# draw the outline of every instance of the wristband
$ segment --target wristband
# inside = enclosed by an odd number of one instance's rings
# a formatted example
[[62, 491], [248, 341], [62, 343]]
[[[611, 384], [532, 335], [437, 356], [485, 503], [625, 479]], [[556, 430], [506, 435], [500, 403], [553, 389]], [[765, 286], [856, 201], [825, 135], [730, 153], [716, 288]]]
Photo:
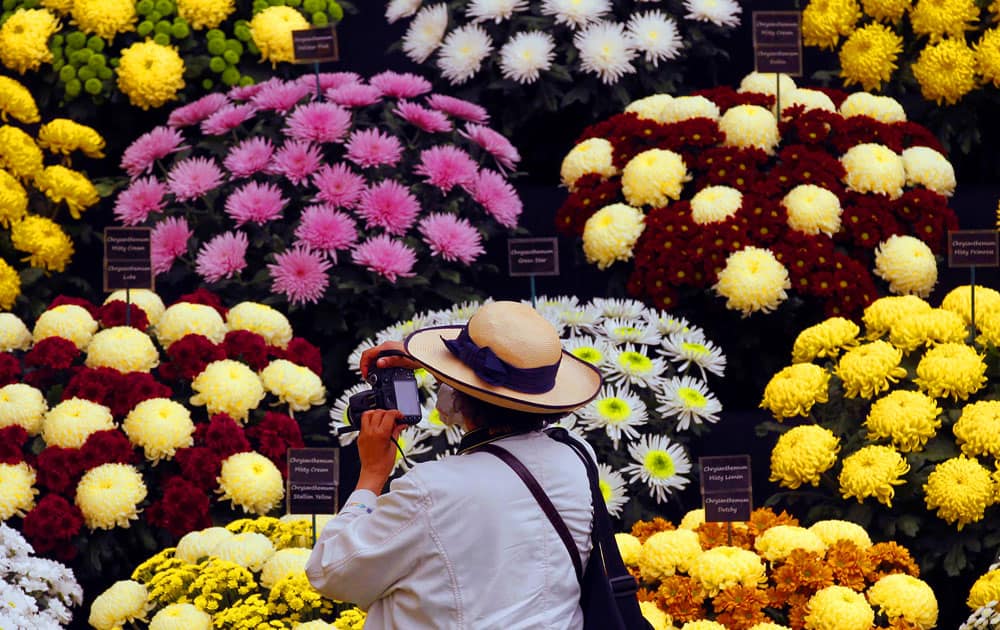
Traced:
[[346, 509], [354, 507], [358, 507], [364, 510], [370, 515], [373, 511], [370, 507], [360, 502], [352, 501], [345, 506], [345, 510]]

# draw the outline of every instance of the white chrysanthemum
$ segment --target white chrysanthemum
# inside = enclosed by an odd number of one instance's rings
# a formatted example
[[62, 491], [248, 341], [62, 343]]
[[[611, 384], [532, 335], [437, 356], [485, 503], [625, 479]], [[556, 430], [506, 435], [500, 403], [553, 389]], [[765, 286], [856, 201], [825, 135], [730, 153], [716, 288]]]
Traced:
[[444, 2], [421, 8], [410, 24], [403, 38], [402, 46], [405, 54], [414, 62], [422, 64], [438, 49], [444, 36], [448, 23], [448, 6]]
[[737, 105], [728, 109], [719, 120], [719, 127], [726, 137], [724, 142], [725, 146], [735, 146], [741, 148], [756, 147], [761, 149], [772, 156], [781, 138], [776, 117], [770, 110], [754, 105]]
[[803, 88], [796, 88], [789, 97], [782, 96], [782, 112], [784, 113], [789, 107], [802, 106], [805, 111], [814, 110], [821, 110], [836, 113], [837, 109], [830, 97], [818, 90]]
[[566, 351], [596, 367], [600, 367], [606, 365], [610, 362], [614, 352], [612, 346], [604, 340], [588, 335], [583, 336], [572, 337], [563, 341], [563, 347]]
[[661, 335], [654, 325], [642, 319], [607, 318], [599, 324], [601, 330], [609, 341], [614, 344], [631, 343], [650, 345], [658, 345], [661, 341]]
[[678, 331], [669, 334], [662, 342], [661, 354], [678, 364], [676, 369], [680, 372], [686, 371], [691, 366], [697, 366], [704, 380], [706, 371], [721, 377], [725, 374], [726, 358], [719, 347], [704, 338], [703, 333], [693, 335], [689, 332]]
[[0, 388], [0, 429], [16, 425], [22, 427], [31, 436], [37, 435], [41, 430], [43, 418], [48, 410], [48, 406], [44, 395], [38, 388], [22, 383], [13, 383]]
[[172, 603], [165, 606], [155, 613], [150, 621], [149, 630], [212, 630], [212, 616], [190, 603]]
[[469, 0], [465, 10], [466, 17], [471, 19], [475, 22], [488, 21], [499, 23], [512, 17], [514, 13], [529, 9], [527, 0]]
[[543, 0], [541, 7], [541, 14], [553, 16], [556, 24], [564, 24], [575, 29], [600, 20], [603, 16], [612, 10], [610, 0]]
[[123, 373], [132, 372], [149, 372], [159, 365], [159, 353], [148, 335], [136, 328], [129, 326], [115, 326], [97, 332], [88, 344], [85, 364], [90, 368], [109, 367]]
[[0, 352], [8, 352], [18, 350], [26, 350], [30, 348], [32, 341], [32, 335], [22, 320], [11, 312], [0, 313]]
[[422, 414], [421, 421], [416, 426], [430, 435], [435, 436], [444, 435], [449, 445], [458, 444], [461, 440], [463, 433], [463, 428], [455, 424], [446, 424], [442, 422], [440, 411], [436, 408], [437, 396], [432, 399], [427, 401], [427, 404], [422, 406]]
[[87, 526], [91, 529], [112, 529], [116, 527], [128, 528], [131, 521], [138, 518], [139, 506], [147, 495], [147, 488], [142, 476], [133, 465], [119, 463], [110, 463], [97, 466], [84, 473], [77, 486], [75, 503], [80, 510]]
[[437, 63], [443, 77], [447, 79], [454, 85], [464, 83], [479, 71], [483, 61], [491, 52], [493, 45], [492, 39], [480, 25], [468, 24], [449, 32], [439, 50]]
[[573, 147], [563, 159], [560, 170], [561, 182], [571, 191], [575, 190], [575, 183], [581, 177], [588, 174], [598, 174], [606, 178], [618, 174], [618, 170], [614, 165], [612, 159], [613, 147], [609, 141], [603, 138], [589, 138]]
[[522, 84], [531, 84], [538, 80], [541, 72], [548, 70], [551, 66], [555, 53], [555, 42], [550, 34], [540, 31], [527, 31], [517, 33], [508, 40], [502, 47], [499, 54], [499, 64], [502, 76]]
[[585, 306], [567, 307], [559, 309], [554, 312], [555, 317], [563, 329], [569, 329], [571, 335], [593, 330], [595, 326], [601, 317], [599, 311], [590, 305]]
[[623, 434], [634, 441], [639, 435], [635, 427], [644, 425], [648, 419], [646, 406], [639, 397], [626, 386], [621, 387], [612, 385], [603, 387], [597, 397], [576, 412], [586, 430], [604, 430], [612, 442], [613, 448], [617, 449]]
[[679, 122], [695, 118], [707, 118], [717, 122], [721, 115], [718, 105], [704, 96], [682, 96], [671, 99], [663, 105], [663, 123]]
[[613, 517], [619, 516], [624, 505], [628, 502], [629, 498], [627, 491], [625, 478], [619, 473], [606, 464], [602, 463], [598, 463], [598, 483], [609, 513]]
[[337, 435], [341, 446], [345, 446], [351, 443], [357, 438], [357, 431], [351, 431], [343, 433], [339, 433], [340, 430], [350, 426], [347, 415], [349, 400], [351, 396], [366, 390], [371, 389], [367, 383], [359, 383], [350, 388], [338, 397], [331, 407], [330, 412], [331, 421], [330, 426], [335, 435]]
[[903, 150], [902, 158], [906, 175], [906, 185], [911, 186], [923, 186], [933, 191], [946, 196], [952, 196], [956, 185], [955, 173], [953, 167], [946, 157], [932, 148], [921, 146], [916, 146]]
[[44, 312], [37, 318], [33, 331], [33, 339], [35, 343], [49, 337], [58, 336], [72, 341], [78, 349], [85, 350], [98, 327], [98, 323], [87, 310], [80, 306], [72, 304], [62, 304]]
[[720, 223], [734, 216], [742, 205], [743, 195], [738, 189], [717, 184], [716, 186], [708, 186], [700, 190], [691, 198], [690, 202], [693, 221], [698, 224]]
[[108, 589], [96, 597], [91, 606], [88, 621], [92, 627], [98, 630], [115, 630], [119, 629], [135, 620], [145, 621], [145, 615], [152, 605], [148, 600], [148, 592], [144, 584], [131, 580], [121, 580], [116, 582]]
[[615, 83], [627, 74], [635, 73], [636, 69], [631, 63], [637, 53], [621, 24], [601, 21], [585, 27], [575, 34], [573, 41], [578, 51], [582, 71], [598, 76], [604, 84], [609, 85]]
[[260, 576], [261, 585], [266, 588], [270, 588], [282, 579], [294, 573], [304, 571], [306, 563], [311, 553], [311, 549], [299, 547], [291, 547], [278, 550], [264, 563]]
[[232, 562], [254, 572], [259, 572], [265, 564], [275, 553], [275, 547], [271, 540], [263, 534], [255, 532], [244, 532], [236, 534], [232, 537], [220, 542], [213, 550], [213, 557]]
[[665, 112], [668, 104], [674, 99], [670, 94], [656, 94], [632, 101], [624, 110], [627, 113], [634, 113], [641, 119], [649, 120], [662, 123], [666, 122]]
[[196, 564], [212, 554], [215, 548], [224, 541], [232, 538], [235, 534], [224, 527], [217, 526], [187, 533], [178, 541], [174, 555], [179, 559], [190, 564]]
[[179, 403], [167, 398], [150, 398], [139, 403], [130, 411], [123, 422], [123, 428], [132, 443], [143, 448], [146, 458], [155, 462], [173, 457], [177, 449], [192, 446], [195, 428], [189, 410]]
[[889, 283], [890, 291], [896, 294], [912, 294], [925, 298], [929, 296], [937, 281], [937, 264], [932, 250], [923, 242], [912, 236], [892, 235], [876, 248], [875, 273]]
[[685, 17], [692, 20], [706, 21], [722, 27], [735, 28], [740, 25], [740, 15], [742, 10], [738, 2], [734, 0], [684, 0], [684, 6], [688, 11]]
[[41, 435], [47, 445], [68, 448], [80, 448], [93, 432], [116, 429], [110, 408], [87, 400], [75, 397], [61, 402], [47, 412], [42, 420]]
[[647, 310], [645, 304], [635, 299], [601, 298], [593, 298], [590, 303], [592, 307], [597, 308], [602, 316], [608, 318], [635, 319], [641, 318]]
[[385, 17], [389, 23], [394, 23], [400, 19], [414, 15], [421, 5], [422, 0], [390, 0], [387, 5], [385, 12]]
[[800, 184], [787, 193], [781, 202], [787, 211], [789, 227], [803, 233], [814, 235], [821, 233], [831, 237], [840, 230], [842, 210], [839, 199], [834, 193], [822, 187], [811, 184]]
[[179, 302], [167, 308], [159, 320], [155, 329], [155, 333], [159, 342], [164, 348], [168, 348], [174, 342], [189, 334], [198, 334], [204, 336], [214, 343], [222, 343], [228, 330], [222, 317], [216, 309], [208, 305], [185, 302]]
[[105, 299], [104, 304], [114, 301], [131, 302], [143, 310], [147, 317], [148, 321], [151, 326], [155, 326], [157, 322], [165, 310], [165, 306], [161, 298], [154, 292], [148, 289], [131, 289], [127, 292], [124, 290], [118, 290], [113, 292]]
[[0, 523], [16, 516], [22, 517], [35, 507], [35, 497], [39, 492], [35, 485], [37, 471], [25, 462], [10, 464], [0, 462]]
[[845, 118], [857, 116], [866, 116], [888, 124], [899, 122], [904, 122], [908, 119], [902, 105], [892, 97], [874, 95], [867, 92], [854, 92], [847, 96], [841, 104], [838, 112]]
[[270, 306], [254, 302], [242, 302], [229, 309], [226, 318], [226, 323], [230, 331], [243, 330], [258, 334], [264, 338], [268, 345], [283, 348], [287, 347], [293, 336], [291, 324], [284, 314]]
[[691, 427], [691, 423], [700, 424], [707, 422], [714, 423], [718, 421], [718, 415], [722, 409], [721, 403], [709, 390], [704, 382], [691, 376], [684, 376], [666, 379], [661, 393], [657, 393], [656, 402], [660, 403], [656, 410], [664, 416], [678, 417], [677, 431], [684, 431]]
[[900, 198], [907, 178], [902, 157], [884, 145], [872, 143], [863, 143], [852, 147], [839, 159], [847, 172], [843, 181], [853, 191], [864, 193], [879, 193], [888, 195], [892, 199]]
[[609, 365], [610, 373], [606, 378], [612, 383], [628, 383], [642, 387], [657, 389], [662, 385], [663, 379], [662, 375], [666, 368], [665, 364], [662, 359], [651, 357], [640, 349], [635, 348], [632, 344], [627, 344], [615, 352]]
[[319, 376], [308, 368], [296, 364], [284, 359], [277, 359], [272, 361], [261, 371], [260, 376], [265, 390], [277, 396], [280, 401], [288, 405], [292, 411], [306, 411], [314, 406], [324, 404], [326, 397], [326, 391]]
[[704, 333], [700, 329], [690, 324], [688, 320], [681, 316], [676, 316], [666, 313], [654, 313], [651, 317], [651, 321], [653, 321], [662, 335], [667, 336], [677, 332], [686, 333], [696, 329], [704, 337]]
[[644, 54], [645, 60], [656, 67], [659, 61], [676, 58], [682, 49], [682, 40], [675, 20], [656, 10], [643, 13], [635, 13], [629, 20], [627, 26], [627, 32], [635, 49]]
[[429, 435], [424, 431], [416, 426], [409, 426], [401, 432], [397, 439], [398, 447], [395, 454], [395, 462], [393, 471], [402, 470], [409, 470], [411, 464], [406, 461], [412, 456], [429, 452], [432, 447], [424, 442]]
[[284, 485], [281, 473], [270, 459], [256, 452], [241, 452], [230, 456], [223, 461], [218, 479], [219, 486], [216, 491], [221, 495], [221, 500], [230, 500], [234, 507], [241, 507], [246, 512], [264, 516], [279, 505], [284, 496]]
[[727, 299], [727, 308], [741, 311], [745, 317], [756, 311], [771, 312], [787, 299], [787, 290], [792, 288], [787, 269], [777, 260], [772, 252], [766, 249], [749, 246], [729, 255], [724, 268], [718, 275], [718, 282], [712, 287], [718, 295]]
[[360, 360], [361, 356], [365, 351], [374, 347], [378, 344], [374, 338], [368, 338], [361, 341], [347, 357], [347, 366], [352, 371], [360, 378]]
[[763, 73], [754, 71], [745, 76], [741, 81], [737, 91], [742, 93], [745, 92], [760, 93], [772, 96], [776, 96], [778, 90], [780, 81], [780, 91], [784, 98], [790, 98], [798, 88], [791, 76], [783, 73], [778, 74], [774, 73]]
[[691, 463], [683, 447], [672, 442], [668, 437], [661, 435], [645, 435], [628, 447], [629, 453], [634, 462], [627, 465], [622, 472], [628, 475], [632, 483], [640, 481], [648, 486], [650, 495], [659, 503], [665, 502], [670, 491], [683, 489], [690, 481], [686, 476], [691, 470]]

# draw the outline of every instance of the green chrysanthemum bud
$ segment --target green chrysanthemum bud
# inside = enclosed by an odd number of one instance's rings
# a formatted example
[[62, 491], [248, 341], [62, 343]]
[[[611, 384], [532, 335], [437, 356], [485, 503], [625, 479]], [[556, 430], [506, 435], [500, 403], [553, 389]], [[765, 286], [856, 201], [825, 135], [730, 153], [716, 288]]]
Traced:
[[241, 77], [239, 70], [233, 67], [228, 67], [222, 74], [221, 79], [224, 84], [231, 87], [237, 85]]
[[176, 23], [171, 27], [171, 35], [176, 39], [182, 39], [187, 38], [190, 34], [190, 29], [187, 24], [183, 23], [180, 24]]
[[204, 90], [208, 91], [213, 89], [214, 85], [214, 80], [206, 78], [201, 81], [201, 86]]
[[284, 4], [287, 6], [295, 8], [299, 7], [301, 4], [301, 0], [285, 0]]
[[50, 51], [53, 57], [53, 64], [64, 61], [64, 49], [60, 46], [50, 46]]
[[225, 39], [215, 38], [213, 39], [209, 39], [207, 45], [207, 50], [210, 55], [219, 56], [226, 50]]
[[97, 70], [97, 77], [103, 81], [111, 80], [114, 74], [112, 69], [107, 67], [103, 67]]
[[338, 22], [343, 19], [343, 8], [334, 0], [329, 0], [327, 7], [327, 12], [333, 21]]
[[83, 86], [81, 81], [75, 78], [65, 83], [65, 93], [68, 98], [74, 98], [80, 95]]
[[61, 72], [62, 68], [66, 66], [65, 61], [57, 58], [52, 62], [53, 69], [57, 74]]
[[95, 52], [99, 53], [103, 51], [105, 47], [105, 43], [104, 39], [99, 36], [94, 35], [89, 38], [87, 42], [87, 47], [91, 50]]
[[65, 42], [65, 37], [60, 34], [54, 34], [50, 43], [54, 46], [62, 46]]
[[72, 52], [69, 56], [69, 62], [76, 66], [81, 66], [86, 64], [93, 53], [88, 49], [82, 49]]
[[226, 50], [223, 54], [223, 59], [230, 65], [234, 65], [238, 63], [240, 59], [240, 55], [230, 50]]
[[327, 26], [329, 22], [329, 18], [325, 12], [317, 12], [313, 14], [312, 13], [311, 22], [314, 26], [319, 27]]
[[29, 9], [35, 9], [39, 7], [39, 0], [24, 0], [20, 8]]
[[247, 46], [247, 50], [250, 54], [255, 55], [260, 55], [260, 50], [252, 40], [247, 42], [246, 41]]
[[86, 45], [87, 37], [85, 34], [79, 31], [70, 32], [66, 37], [66, 44], [68, 48], [75, 50], [81, 49]]
[[252, 85], [254, 85], [255, 81], [253, 77], [248, 75], [245, 75], [240, 78], [239, 83], [240, 87], [246, 87]]
[[235, 39], [227, 39], [226, 42], [226, 50], [234, 52], [238, 55], [242, 55], [244, 51], [244, 47], [242, 43]]
[[176, 7], [174, 3], [169, 0], [156, 0], [155, 5], [155, 9], [159, 12], [164, 16], [172, 15], [175, 11]]
[[156, 23], [154, 30], [157, 35], [161, 33], [166, 34], [170, 34], [172, 30], [172, 25], [169, 21], [165, 20], [161, 20]]
[[255, 15], [262, 11], [270, 6], [266, 0], [254, 0], [252, 6], [253, 14]]
[[85, 82], [91, 79], [96, 78], [97, 74], [95, 69], [88, 66], [82, 66], [77, 72], [77, 76], [80, 80]]
[[96, 95], [101, 93], [103, 89], [103, 83], [99, 79], [95, 78], [89, 78], [84, 84], [84, 88], [87, 93], [92, 95]]
[[153, 37], [153, 41], [158, 44], [164, 46], [169, 46], [171, 41], [169, 35], [165, 33], [158, 33]]
[[146, 20], [139, 24], [137, 28], [137, 32], [140, 36], [145, 37], [152, 33], [154, 26], [153, 22]]
[[326, 6], [325, 0], [305, 0], [303, 3], [303, 7], [304, 11], [311, 14], [320, 11], [324, 10]]
[[88, 61], [88, 66], [96, 70], [105, 67], [107, 61], [106, 57], [102, 54], [94, 54]]
[[159, 11], [153, 10], [146, 16], [149, 20], [155, 23], [162, 19], [163, 17]]
[[76, 77], [76, 69], [71, 65], [65, 65], [59, 72], [59, 78], [62, 82], [67, 83]]
[[155, 4], [153, 0], [140, 0], [136, 5], [135, 9], [138, 14], [143, 16], [147, 15], [154, 10]]
[[5, 13], [4, 17], [7, 18], [6, 12], [12, 12], [17, 5], [17, 0], [3, 0], [2, 6]]
[[227, 65], [224, 59], [220, 57], [216, 56], [212, 57], [209, 63], [209, 69], [213, 72], [217, 73], [221, 73], [225, 70]]
[[234, 35], [239, 41], [243, 42], [247, 42], [251, 40], [251, 32], [248, 26], [242, 25], [237, 24], [234, 28]]
[[210, 41], [217, 39], [225, 40], [225, 33], [221, 30], [217, 28], [214, 28], [207, 31], [206, 35], [206, 39]]

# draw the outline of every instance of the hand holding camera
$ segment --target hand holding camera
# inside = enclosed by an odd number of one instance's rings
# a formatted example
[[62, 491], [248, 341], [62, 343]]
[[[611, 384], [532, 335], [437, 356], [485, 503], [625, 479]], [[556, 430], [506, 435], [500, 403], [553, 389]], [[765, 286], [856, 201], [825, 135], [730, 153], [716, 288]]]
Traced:
[[386, 346], [394, 342], [389, 342], [368, 350], [362, 354], [361, 370], [371, 388], [350, 397], [348, 403], [347, 418], [351, 431], [360, 428], [362, 414], [369, 410], [398, 410], [402, 413], [399, 422], [410, 425], [418, 423], [422, 417], [422, 413], [416, 379], [412, 370], [407, 367], [390, 367], [386, 365], [416, 365], [402, 350]]

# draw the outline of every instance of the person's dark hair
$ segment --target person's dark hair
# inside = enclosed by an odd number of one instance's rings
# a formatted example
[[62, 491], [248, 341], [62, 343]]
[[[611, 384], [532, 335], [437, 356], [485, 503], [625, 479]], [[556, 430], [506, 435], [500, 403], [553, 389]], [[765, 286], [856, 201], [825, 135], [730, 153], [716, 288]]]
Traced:
[[558, 421], [568, 414], [563, 413], [543, 414], [526, 412], [502, 407], [476, 398], [466, 393], [456, 390], [455, 395], [464, 413], [473, 420], [478, 427], [486, 428], [491, 432], [520, 431], [539, 430], [545, 426]]

